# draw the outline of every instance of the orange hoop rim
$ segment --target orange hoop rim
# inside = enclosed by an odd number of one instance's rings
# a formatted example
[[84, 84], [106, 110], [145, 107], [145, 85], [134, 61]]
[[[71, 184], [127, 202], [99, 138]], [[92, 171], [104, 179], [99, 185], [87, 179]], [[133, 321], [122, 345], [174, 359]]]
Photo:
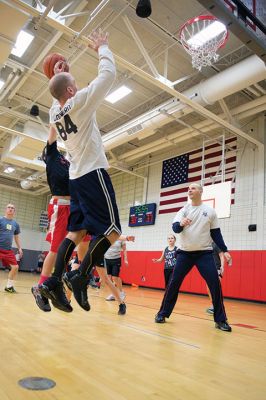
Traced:
[[[195, 22], [204, 20], [208, 20], [217, 21], [223, 23], [220, 21], [215, 17], [211, 15], [199, 15], [199, 16], [192, 18], [186, 21], [181, 27], [179, 31], [179, 38], [181, 41], [182, 45], [188, 49], [189, 49], [189, 47], [183, 40], [182, 42], [181, 36], [184, 29], [186, 27], [193, 24]], [[218, 45], [217, 49], [221, 48], [225, 45], [227, 41], [229, 36], [229, 32], [226, 26], [224, 25], [226, 30], [226, 34], [225, 37], [219, 45]]]

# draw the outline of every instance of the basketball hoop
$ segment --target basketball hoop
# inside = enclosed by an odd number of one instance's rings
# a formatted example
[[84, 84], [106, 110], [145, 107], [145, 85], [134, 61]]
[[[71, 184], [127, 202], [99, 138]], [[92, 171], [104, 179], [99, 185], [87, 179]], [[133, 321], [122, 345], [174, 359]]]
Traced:
[[196, 17], [189, 20], [181, 27], [179, 35], [180, 40], [184, 48], [192, 57], [192, 66], [200, 71], [202, 67], [209, 66], [218, 60], [219, 56], [217, 53], [218, 49], [224, 46], [228, 39], [228, 32], [226, 27], [216, 17], [209, 15], [203, 15]]

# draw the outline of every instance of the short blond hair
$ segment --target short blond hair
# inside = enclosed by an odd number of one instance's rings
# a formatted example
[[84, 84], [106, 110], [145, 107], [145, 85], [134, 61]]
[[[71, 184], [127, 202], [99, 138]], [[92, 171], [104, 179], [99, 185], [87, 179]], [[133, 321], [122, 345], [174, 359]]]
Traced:
[[169, 237], [173, 237], [176, 242], [176, 236], [173, 234], [171, 233], [167, 235], [167, 239], [169, 239]]
[[191, 183], [189, 186], [189, 187], [194, 186], [196, 186], [202, 194], [203, 190], [203, 186], [199, 183]]

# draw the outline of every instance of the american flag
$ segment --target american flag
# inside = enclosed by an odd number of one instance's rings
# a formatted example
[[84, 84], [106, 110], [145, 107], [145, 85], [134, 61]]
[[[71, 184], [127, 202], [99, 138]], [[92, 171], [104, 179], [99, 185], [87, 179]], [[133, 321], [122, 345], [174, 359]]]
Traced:
[[[202, 148], [191, 152], [163, 161], [160, 198], [159, 209], [159, 214], [173, 213], [179, 211], [188, 201], [187, 193], [189, 184], [195, 182], [201, 182], [202, 162]], [[209, 178], [204, 181], [204, 186], [221, 182], [221, 176], [214, 177], [218, 171], [222, 158], [222, 147], [220, 143], [216, 143], [205, 147], [204, 159], [205, 163], [205, 178]], [[231, 148], [225, 152], [225, 181], [232, 181], [231, 198], [231, 204], [234, 204], [235, 188], [235, 182], [231, 180], [235, 177], [236, 165], [237, 138], [226, 139], [225, 143]]]

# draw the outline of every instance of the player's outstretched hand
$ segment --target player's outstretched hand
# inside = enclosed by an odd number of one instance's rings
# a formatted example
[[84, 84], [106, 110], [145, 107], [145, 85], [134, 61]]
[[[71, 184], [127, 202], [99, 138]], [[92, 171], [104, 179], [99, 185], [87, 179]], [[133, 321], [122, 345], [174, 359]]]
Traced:
[[131, 235], [132, 236], [126, 236], [126, 241], [130, 241], [135, 242], [135, 236]]
[[100, 29], [98, 30], [93, 31], [89, 37], [92, 43], [89, 44], [89, 47], [96, 51], [98, 51], [98, 48], [102, 45], [108, 45], [108, 38], [109, 34], [106, 32], [104, 32]]

